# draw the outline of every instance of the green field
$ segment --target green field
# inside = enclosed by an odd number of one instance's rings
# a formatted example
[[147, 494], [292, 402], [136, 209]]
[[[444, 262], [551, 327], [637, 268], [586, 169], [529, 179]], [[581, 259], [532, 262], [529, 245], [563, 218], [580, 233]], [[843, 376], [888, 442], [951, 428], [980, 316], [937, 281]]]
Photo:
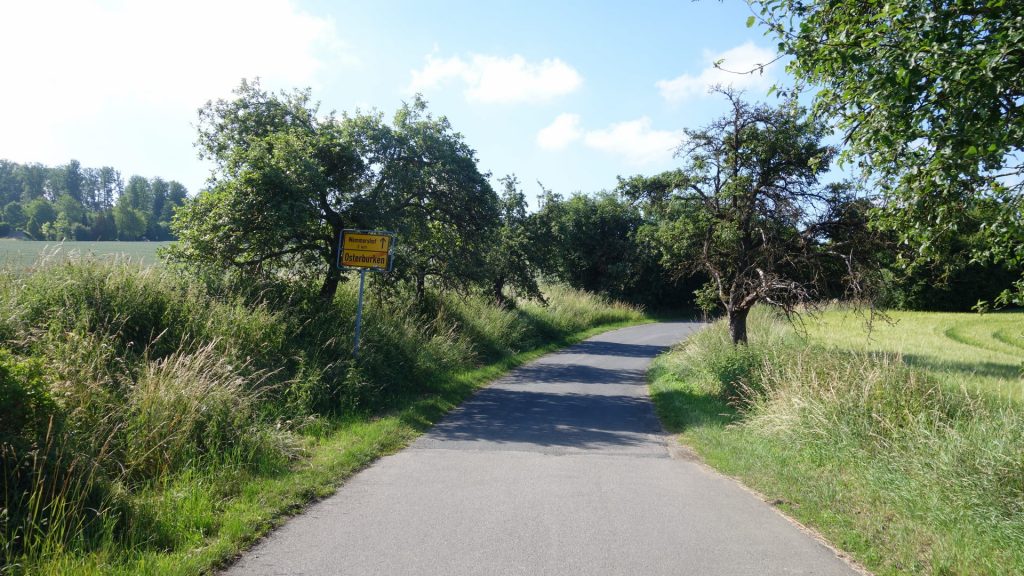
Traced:
[[11, 267], [23, 269], [32, 267], [38, 263], [41, 257], [58, 259], [72, 255], [91, 255], [99, 257], [123, 257], [138, 261], [148, 265], [158, 263], [157, 250], [170, 242], [122, 242], [118, 241], [84, 242], [29, 241], [10, 239], [0, 239], [0, 267]]
[[1024, 354], [1024, 314], [1019, 312], [994, 314], [892, 313], [893, 323], [875, 322], [869, 334], [861, 315], [837, 310], [807, 321], [804, 335], [765, 309], [751, 314], [749, 347], [731, 345], [725, 325], [716, 323], [657, 360], [650, 373], [652, 395], [663, 423], [708, 464], [756, 490], [783, 511], [811, 527], [876, 574], [996, 575], [1024, 573], [1024, 412], [1021, 365]]
[[985, 314], [957, 313], [891, 312], [887, 314], [892, 321], [876, 320], [868, 331], [862, 315], [844, 311], [830, 311], [808, 323], [808, 336], [814, 342], [841, 349], [878, 353], [898, 353], [907, 364], [921, 368], [945, 385], [956, 388], [963, 386], [975, 391], [996, 394], [1024, 401], [1024, 381], [1021, 377], [1024, 366], [1024, 313], [1018, 312]]

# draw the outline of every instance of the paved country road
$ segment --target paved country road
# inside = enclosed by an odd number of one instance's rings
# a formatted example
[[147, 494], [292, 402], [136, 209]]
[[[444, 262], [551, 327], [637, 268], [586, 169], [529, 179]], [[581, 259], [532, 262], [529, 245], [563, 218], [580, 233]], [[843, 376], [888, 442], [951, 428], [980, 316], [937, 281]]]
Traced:
[[611, 331], [523, 366], [475, 395], [406, 450], [383, 459], [354, 477], [335, 494], [282, 526], [225, 572], [230, 575], [624, 575], [699, 574], [731, 576], [784, 574], [849, 575], [857, 574], [826, 547], [795, 527], [768, 505], [733, 482], [685, 459], [672, 459], [646, 390], [645, 371], [653, 356], [697, 329], [696, 323], [660, 323]]

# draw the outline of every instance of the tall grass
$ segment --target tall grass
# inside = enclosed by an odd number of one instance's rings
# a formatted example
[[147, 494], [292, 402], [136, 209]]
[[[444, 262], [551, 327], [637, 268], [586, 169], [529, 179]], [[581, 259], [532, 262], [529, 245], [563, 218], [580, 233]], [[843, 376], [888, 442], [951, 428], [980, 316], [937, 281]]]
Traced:
[[[169, 268], [144, 267], [125, 260], [55, 258], [29, 272], [3, 271], [0, 285], [0, 463], [4, 476], [0, 515], [0, 573], [107, 571], [96, 567], [135, 566], [174, 554], [187, 556], [214, 541], [240, 545], [266, 528], [265, 520], [251, 525], [222, 519], [238, 501], [252, 502], [252, 491], [313, 471], [324, 456], [317, 449], [332, 437], [367, 436], [348, 447], [360, 454], [345, 461], [345, 470], [400, 443], [412, 429], [384, 417], [440, 392], [454, 399], [469, 389], [450, 387], [459, 372], [500, 361], [602, 324], [642, 321], [640, 311], [561, 287], [549, 287], [550, 307], [524, 302], [514, 309], [497, 309], [483, 295], [430, 293], [422, 302], [401, 294], [367, 298], [360, 358], [351, 357], [356, 290], [349, 282], [332, 303], [321, 302], [314, 286], [283, 284], [241, 288], [219, 280], [198, 281]], [[416, 428], [441, 415], [438, 411], [417, 414]], [[314, 476], [298, 492], [325, 484]]]
[[942, 383], [922, 370], [906, 364], [898, 355], [827, 348], [802, 341], [783, 323], [762, 310], [753, 321], [752, 346], [735, 348], [730, 343], [724, 326], [716, 325], [689, 340], [682, 349], [659, 361], [651, 388], [667, 425], [684, 434], [712, 463], [787, 504], [788, 511], [822, 529], [838, 545], [848, 548], [874, 571], [896, 574], [1024, 574], [1024, 414], [1019, 403]]

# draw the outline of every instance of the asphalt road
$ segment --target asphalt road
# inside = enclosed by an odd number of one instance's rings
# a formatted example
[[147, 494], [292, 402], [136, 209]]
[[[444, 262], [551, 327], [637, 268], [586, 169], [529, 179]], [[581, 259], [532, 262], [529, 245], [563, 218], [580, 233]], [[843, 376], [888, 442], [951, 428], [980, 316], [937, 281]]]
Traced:
[[661, 323], [609, 332], [521, 367], [474, 396], [406, 450], [383, 459], [353, 478], [335, 494], [284, 525], [226, 570], [228, 575], [589, 575], [852, 575], [857, 573], [826, 548], [745, 489], [691, 461], [672, 458], [647, 394], [644, 373], [652, 357], [699, 327], [688, 323]]

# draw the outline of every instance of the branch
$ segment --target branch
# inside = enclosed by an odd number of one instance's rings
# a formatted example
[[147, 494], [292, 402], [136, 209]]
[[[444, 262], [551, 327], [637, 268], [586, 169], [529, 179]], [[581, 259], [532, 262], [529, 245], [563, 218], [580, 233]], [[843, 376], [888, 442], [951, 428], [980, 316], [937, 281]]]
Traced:
[[775, 57], [775, 58], [764, 64], [755, 64], [752, 69], [745, 71], [736, 71], [727, 69], [721, 66], [722, 60], [717, 61], [712, 64], [714, 68], [730, 74], [743, 75], [752, 75], [756, 72], [763, 75], [765, 68], [784, 58], [787, 54], [783, 53]]
[[283, 256], [297, 253], [308, 250], [317, 250], [322, 246], [313, 244], [300, 244], [287, 249], [277, 251], [265, 254], [261, 256], [248, 260], [240, 261], [230, 257], [229, 260], [233, 265], [241, 267], [259, 265], [269, 260]]

